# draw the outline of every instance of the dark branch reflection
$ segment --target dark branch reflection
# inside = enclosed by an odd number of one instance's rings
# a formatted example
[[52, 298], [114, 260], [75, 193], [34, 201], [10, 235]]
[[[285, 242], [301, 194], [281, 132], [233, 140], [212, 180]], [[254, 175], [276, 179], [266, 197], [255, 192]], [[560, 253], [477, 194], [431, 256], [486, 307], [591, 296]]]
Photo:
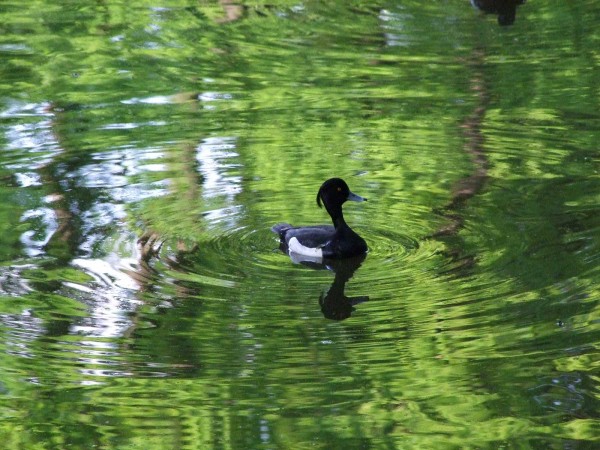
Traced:
[[472, 169], [471, 173], [459, 180], [454, 187], [450, 202], [436, 212], [448, 219], [448, 223], [427, 237], [444, 241], [448, 247], [445, 254], [453, 263], [452, 268], [445, 272], [457, 276], [467, 276], [470, 272], [471, 268], [476, 264], [477, 256], [466, 252], [464, 243], [458, 234], [465, 224], [462, 210], [469, 200], [480, 193], [484, 188], [488, 178], [489, 163], [486, 153], [484, 136], [482, 130], [489, 101], [488, 87], [483, 73], [484, 59], [485, 54], [481, 51], [474, 51], [470, 58], [465, 61], [472, 73], [469, 83], [472, 94], [476, 101], [472, 112], [461, 124], [465, 141], [463, 149], [470, 157], [472, 162]]

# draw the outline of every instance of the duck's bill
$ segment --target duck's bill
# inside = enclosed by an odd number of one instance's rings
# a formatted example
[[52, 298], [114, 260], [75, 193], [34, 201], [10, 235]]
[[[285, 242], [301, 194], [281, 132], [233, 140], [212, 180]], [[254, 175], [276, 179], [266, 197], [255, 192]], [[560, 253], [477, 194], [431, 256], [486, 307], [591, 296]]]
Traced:
[[351, 192], [350, 192], [347, 200], [352, 201], [360, 202], [367, 201], [367, 198], [362, 197]]

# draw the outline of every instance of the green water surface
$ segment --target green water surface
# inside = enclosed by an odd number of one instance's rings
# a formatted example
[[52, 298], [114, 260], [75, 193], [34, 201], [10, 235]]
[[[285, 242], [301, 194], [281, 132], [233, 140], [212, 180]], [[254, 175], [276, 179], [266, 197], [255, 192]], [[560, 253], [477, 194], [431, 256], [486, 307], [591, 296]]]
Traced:
[[[440, 449], [461, 448], [585, 449], [600, 446], [600, 4], [596, 1], [531, 0], [519, 7], [514, 25], [502, 27], [464, 1], [160, 1], [6, 0], [0, 6], [0, 419], [0, 438], [4, 449]], [[366, 259], [322, 267], [297, 264], [281, 251], [270, 227], [281, 220], [298, 225], [328, 223], [327, 214], [314, 203], [318, 186], [331, 176], [344, 177], [352, 190], [370, 201], [345, 205], [346, 220], [370, 245]]]

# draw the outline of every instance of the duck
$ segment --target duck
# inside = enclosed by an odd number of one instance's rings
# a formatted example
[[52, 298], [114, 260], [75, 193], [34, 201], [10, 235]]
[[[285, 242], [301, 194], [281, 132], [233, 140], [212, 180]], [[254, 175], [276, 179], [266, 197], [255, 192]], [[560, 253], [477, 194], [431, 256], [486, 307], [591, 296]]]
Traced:
[[287, 249], [290, 256], [299, 255], [317, 260], [348, 258], [366, 254], [368, 250], [365, 240], [349, 227], [343, 216], [342, 205], [347, 201], [363, 202], [367, 199], [351, 192], [346, 182], [340, 178], [330, 178], [323, 183], [319, 189], [316, 198], [317, 205], [320, 207], [324, 206], [331, 218], [333, 225], [319, 225], [295, 227], [287, 223], [278, 223], [270, 229], [279, 235], [282, 249]]
[[487, 14], [498, 14], [498, 24], [501, 26], [506, 26], [511, 25], [515, 22], [517, 6], [523, 5], [526, 0], [471, 0], [471, 5]]

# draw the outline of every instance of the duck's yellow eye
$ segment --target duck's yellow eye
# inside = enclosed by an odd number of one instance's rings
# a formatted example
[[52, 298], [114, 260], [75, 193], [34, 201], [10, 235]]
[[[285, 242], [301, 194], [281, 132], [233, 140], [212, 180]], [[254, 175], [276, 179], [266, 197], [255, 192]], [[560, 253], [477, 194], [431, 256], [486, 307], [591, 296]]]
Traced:
[[342, 188], [340, 187], [338, 187], [337, 190], [339, 192], [341, 192]]

